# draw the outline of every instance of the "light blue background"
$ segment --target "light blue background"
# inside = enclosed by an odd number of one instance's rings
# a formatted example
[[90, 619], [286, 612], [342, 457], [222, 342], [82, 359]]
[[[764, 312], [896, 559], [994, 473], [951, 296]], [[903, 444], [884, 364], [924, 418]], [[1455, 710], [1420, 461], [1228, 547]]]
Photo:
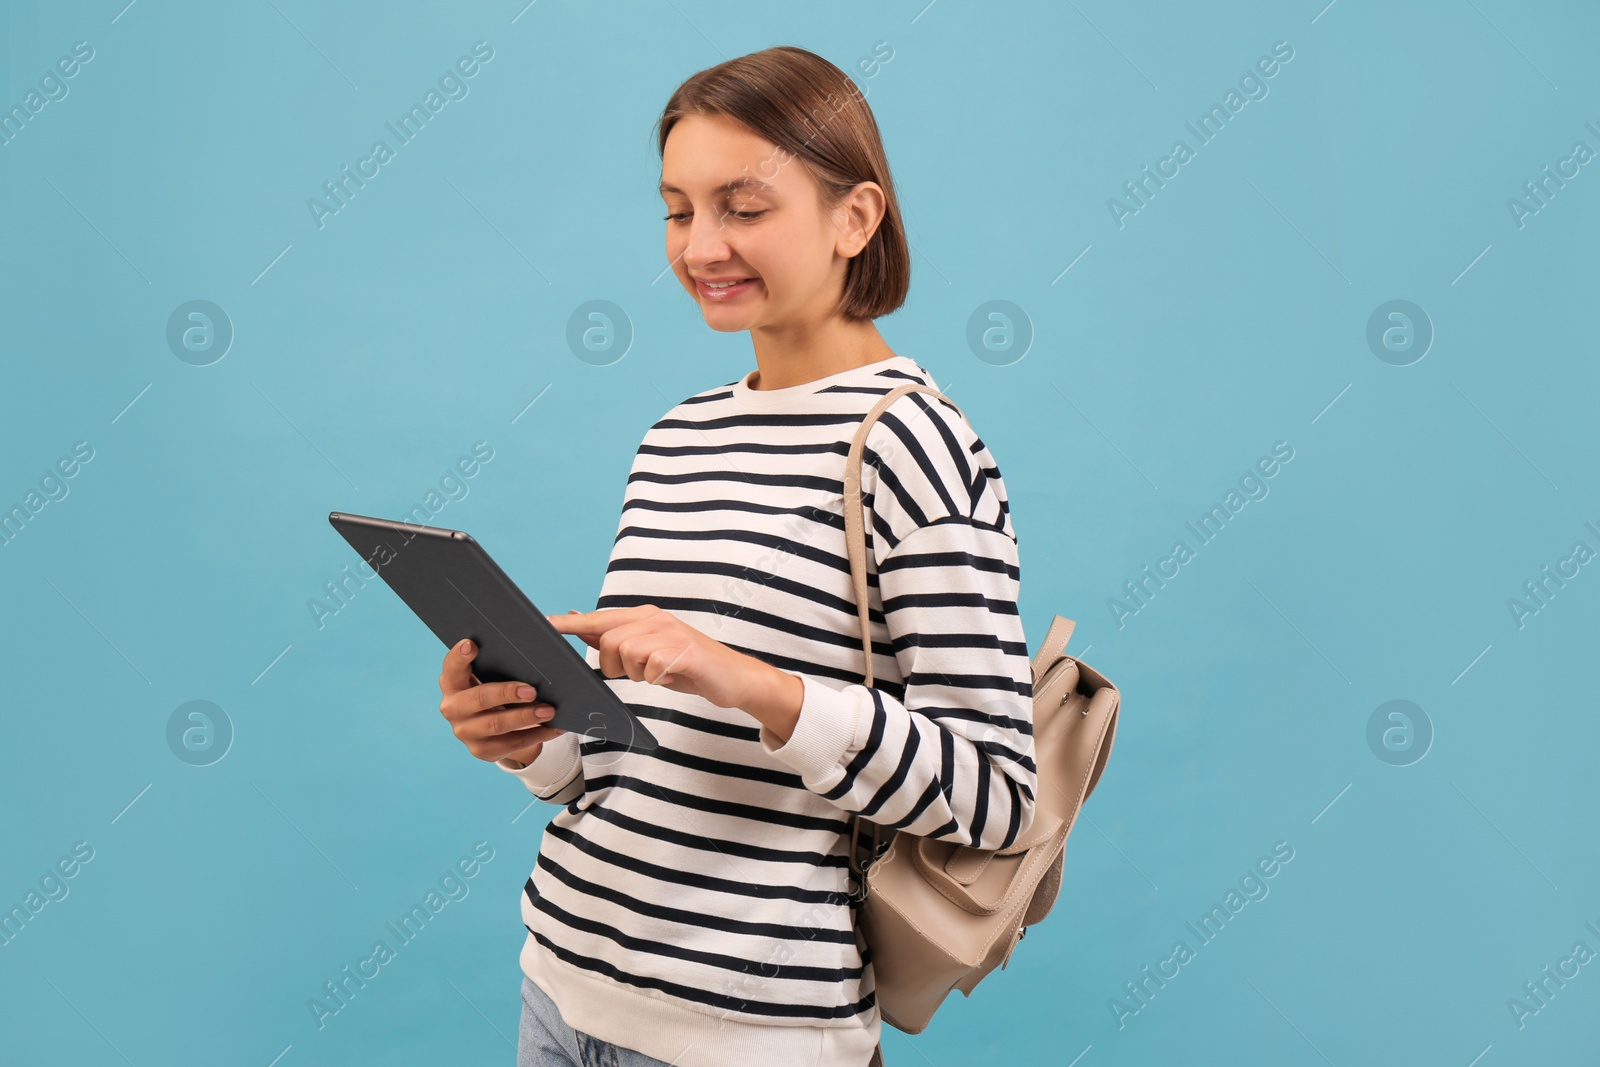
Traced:
[[[1580, 2], [984, 4], [485, 3], [481, 4], [11, 2], [0, 24], [7, 109], [81, 39], [95, 56], [0, 153], [5, 420], [0, 425], [0, 503], [9, 509], [80, 439], [95, 456], [0, 554], [8, 684], [0, 758], [0, 907], [17, 903], [78, 840], [95, 856], [0, 954], [6, 1062], [97, 1064], [512, 1063], [518, 1011], [519, 894], [551, 810], [458, 744], [437, 712], [440, 645], [383, 586], [371, 584], [319, 629], [306, 603], [355, 556], [325, 521], [330, 510], [399, 516], [481, 439], [496, 453], [434, 522], [472, 531], [549, 613], [594, 606], [637, 440], [677, 400], [753, 368], [748, 337], [710, 332], [667, 268], [651, 126], [674, 86], [702, 67], [777, 43], [801, 44], [856, 72], [881, 125], [916, 255], [911, 299], [878, 326], [961, 404], [1002, 465], [1021, 545], [1024, 623], [1035, 646], [1056, 612], [1079, 620], [1071, 646], [1124, 690], [1124, 712], [1108, 772], [1074, 832], [1057, 910], [969, 1000], [954, 994], [923, 1036], [885, 1032], [890, 1064], [1545, 1064], [1590, 1062], [1600, 1039], [1600, 962], [1589, 964], [1520, 1029], [1506, 1003], [1581, 940], [1600, 952], [1600, 867], [1595, 846], [1597, 564], [1589, 564], [1519, 629], [1506, 603], [1581, 540], [1600, 550], [1593, 318], [1600, 174], [1589, 164], [1520, 228], [1506, 203], [1581, 140], [1600, 150], [1599, 14]], [[320, 230], [306, 205], [480, 39], [495, 51], [468, 87]], [[321, 1031], [306, 1004], [481, 840], [495, 858]], [[1120, 1028], [1109, 1004], [1281, 840], [1295, 850], [1270, 887]], [[1280, 41], [1295, 51], [1256, 99], [1120, 229], [1106, 206]], [[1108, 605], [1280, 440], [1295, 453], [1253, 501], [1121, 627]], [[202, 368], [177, 359], [164, 340], [169, 315], [195, 298], [220, 304], [237, 332], [226, 358]], [[1425, 359], [1394, 367], [1366, 345], [1368, 316], [1394, 298], [1420, 304], [1437, 332]], [[166, 722], [188, 700], [216, 702], [236, 731], [225, 759], [194, 768], [168, 750]], [[1424, 759], [1393, 767], [1368, 749], [1368, 716], [1394, 698], [1418, 703], [1436, 732]], [[624, 358], [600, 367], [568, 348], [568, 316], [594, 298], [622, 307], [635, 336]], [[966, 342], [969, 317], [990, 299], [1021, 307], [1032, 347], [980, 358]], [[869, 77], [854, 65], [881, 43], [894, 54]]]

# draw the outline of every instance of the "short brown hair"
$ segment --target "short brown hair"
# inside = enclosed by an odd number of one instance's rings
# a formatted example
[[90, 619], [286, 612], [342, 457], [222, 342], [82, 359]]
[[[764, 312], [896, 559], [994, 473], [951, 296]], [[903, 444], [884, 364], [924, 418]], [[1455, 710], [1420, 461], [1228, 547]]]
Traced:
[[869, 320], [893, 312], [904, 303], [909, 288], [911, 259], [888, 163], [874, 115], [856, 85], [841, 69], [817, 54], [796, 46], [779, 46], [731, 59], [690, 76], [672, 94], [659, 121], [658, 152], [663, 156], [668, 135], [679, 120], [691, 114], [727, 116], [799, 159], [817, 183], [825, 210], [835, 208], [856, 184], [874, 181], [885, 193], [885, 213], [869, 242], [848, 264], [839, 309], [846, 321]]

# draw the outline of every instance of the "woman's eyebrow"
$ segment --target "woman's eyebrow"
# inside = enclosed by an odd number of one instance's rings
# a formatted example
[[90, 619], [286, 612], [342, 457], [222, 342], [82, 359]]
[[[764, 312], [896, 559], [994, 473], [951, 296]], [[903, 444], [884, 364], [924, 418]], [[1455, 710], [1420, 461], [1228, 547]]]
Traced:
[[[739, 189], [763, 192], [776, 192], [776, 187], [765, 181], [748, 176], [727, 181], [716, 187], [718, 191], [729, 192]], [[683, 191], [663, 180], [660, 184], [659, 191], [664, 194], [669, 193], [684, 195]]]

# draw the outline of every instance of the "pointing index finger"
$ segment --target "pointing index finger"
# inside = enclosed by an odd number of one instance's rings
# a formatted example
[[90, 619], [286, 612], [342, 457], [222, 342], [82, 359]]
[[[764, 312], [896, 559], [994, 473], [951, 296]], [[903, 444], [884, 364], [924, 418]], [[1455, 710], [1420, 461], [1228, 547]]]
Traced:
[[[576, 609], [570, 609], [566, 615], [546, 615], [547, 619], [555, 628], [559, 632], [566, 634], [574, 634], [581, 633], [580, 629], [570, 627], [578, 626], [587, 621], [589, 613], [584, 613]], [[579, 618], [575, 620], [571, 617], [575, 615]]]

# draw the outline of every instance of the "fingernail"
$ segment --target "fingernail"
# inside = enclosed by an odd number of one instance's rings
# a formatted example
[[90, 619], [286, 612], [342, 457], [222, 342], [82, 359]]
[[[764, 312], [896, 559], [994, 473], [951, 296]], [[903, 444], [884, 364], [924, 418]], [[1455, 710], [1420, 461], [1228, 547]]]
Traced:
[[461, 654], [466, 655], [470, 653], [472, 647], [470, 640], [464, 640], [456, 647]]
[[547, 705], [537, 708], [537, 715], [542, 718], [548, 718], [554, 715], [554, 707]]
[[532, 686], [523, 685], [518, 688], [516, 692], [519, 699], [526, 700], [531, 700], [535, 695], [535, 690]]

